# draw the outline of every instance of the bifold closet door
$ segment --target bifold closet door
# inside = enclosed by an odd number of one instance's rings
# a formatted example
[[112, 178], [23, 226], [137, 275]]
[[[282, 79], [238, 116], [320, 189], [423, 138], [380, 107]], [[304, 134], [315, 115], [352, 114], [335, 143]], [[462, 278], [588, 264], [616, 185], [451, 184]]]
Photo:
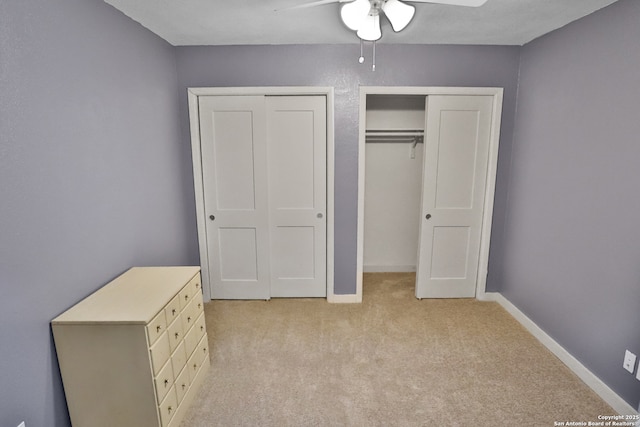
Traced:
[[326, 297], [326, 96], [201, 96], [199, 100], [200, 130], [207, 243], [212, 299], [268, 299], [272, 297]]
[[326, 98], [322, 96], [279, 96], [266, 98], [267, 116], [267, 143], [269, 155], [268, 170], [271, 271], [271, 297], [326, 297]]
[[493, 96], [427, 96], [427, 103], [422, 204], [416, 287], [416, 297], [421, 298], [475, 297], [485, 192], [492, 113]]
[[199, 96], [199, 111], [201, 144], [207, 244], [211, 281], [211, 296], [215, 299], [270, 299], [270, 290], [267, 181], [266, 114], [264, 96]]

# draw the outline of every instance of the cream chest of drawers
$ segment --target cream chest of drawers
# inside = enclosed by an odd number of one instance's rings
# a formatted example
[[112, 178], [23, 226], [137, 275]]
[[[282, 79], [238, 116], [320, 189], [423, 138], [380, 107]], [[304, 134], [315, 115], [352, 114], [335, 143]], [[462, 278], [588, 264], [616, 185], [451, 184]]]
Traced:
[[177, 427], [187, 411], [209, 368], [209, 353], [203, 308], [199, 267], [137, 267], [129, 270], [52, 321], [53, 334], [71, 421], [74, 427]]

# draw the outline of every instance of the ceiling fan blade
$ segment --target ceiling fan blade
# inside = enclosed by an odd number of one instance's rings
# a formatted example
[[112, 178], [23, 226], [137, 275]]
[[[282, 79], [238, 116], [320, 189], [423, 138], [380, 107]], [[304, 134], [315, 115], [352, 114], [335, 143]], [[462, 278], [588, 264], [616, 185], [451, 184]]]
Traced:
[[393, 30], [396, 32], [403, 30], [409, 23], [412, 19], [415, 13], [415, 7], [397, 0], [388, 0], [382, 7], [384, 12], [392, 26]]
[[360, 28], [369, 13], [371, 6], [368, 0], [355, 0], [342, 6], [340, 11], [342, 20], [349, 29], [356, 31]]
[[458, 6], [477, 7], [481, 6], [486, 3], [487, 0], [407, 0], [416, 3], [426, 3], [441, 4]]
[[337, 3], [343, 3], [352, 1], [354, 0], [317, 0], [312, 2], [299, 4], [297, 5], [275, 9], [275, 11], [288, 10], [298, 9], [305, 8], [320, 6], [328, 4]]

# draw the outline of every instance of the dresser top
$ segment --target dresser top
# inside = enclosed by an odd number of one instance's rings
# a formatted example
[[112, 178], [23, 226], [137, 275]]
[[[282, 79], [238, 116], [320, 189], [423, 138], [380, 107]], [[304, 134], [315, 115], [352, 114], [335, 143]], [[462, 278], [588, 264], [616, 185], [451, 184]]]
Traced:
[[54, 319], [52, 323], [56, 324], [71, 323], [138, 323], [145, 324], [152, 320], [157, 313], [200, 271], [200, 267], [133, 267]]

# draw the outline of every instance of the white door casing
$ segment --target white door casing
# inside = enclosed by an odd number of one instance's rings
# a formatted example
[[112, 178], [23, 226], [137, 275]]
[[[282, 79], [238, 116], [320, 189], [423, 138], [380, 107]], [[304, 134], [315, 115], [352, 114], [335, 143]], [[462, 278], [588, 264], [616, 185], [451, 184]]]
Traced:
[[427, 105], [420, 239], [418, 254], [418, 267], [416, 283], [416, 298], [442, 298], [475, 297], [486, 180], [491, 123], [492, 96], [451, 96], [435, 95], [427, 97]]
[[322, 96], [279, 96], [266, 98], [266, 117], [268, 157], [269, 229], [271, 265], [271, 297], [326, 297], [326, 98]]

